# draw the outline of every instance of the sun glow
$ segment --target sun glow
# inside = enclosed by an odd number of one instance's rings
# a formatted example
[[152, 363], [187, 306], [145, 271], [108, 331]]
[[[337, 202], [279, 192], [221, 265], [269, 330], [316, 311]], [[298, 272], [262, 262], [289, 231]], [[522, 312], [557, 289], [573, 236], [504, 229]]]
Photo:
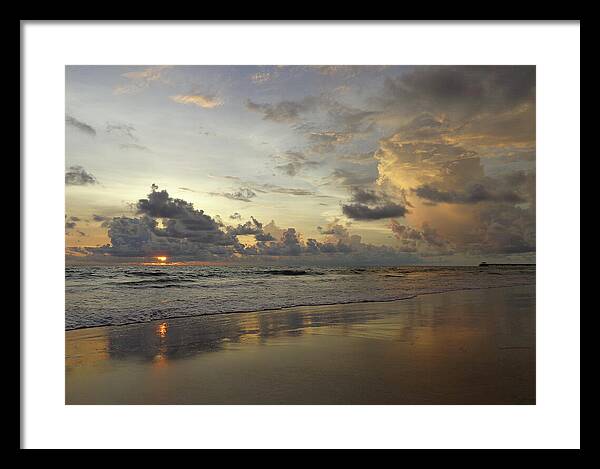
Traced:
[[167, 261], [167, 257], [165, 256], [157, 256], [155, 257], [158, 262], [165, 262]]

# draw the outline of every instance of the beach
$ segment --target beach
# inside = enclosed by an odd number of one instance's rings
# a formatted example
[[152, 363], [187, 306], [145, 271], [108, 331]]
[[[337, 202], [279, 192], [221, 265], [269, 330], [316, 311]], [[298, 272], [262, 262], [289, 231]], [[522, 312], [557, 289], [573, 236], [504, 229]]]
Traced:
[[118, 325], [84, 328], [66, 331], [66, 404], [535, 404], [535, 284], [419, 294], [413, 297], [390, 301], [288, 307], [266, 311], [203, 315]]

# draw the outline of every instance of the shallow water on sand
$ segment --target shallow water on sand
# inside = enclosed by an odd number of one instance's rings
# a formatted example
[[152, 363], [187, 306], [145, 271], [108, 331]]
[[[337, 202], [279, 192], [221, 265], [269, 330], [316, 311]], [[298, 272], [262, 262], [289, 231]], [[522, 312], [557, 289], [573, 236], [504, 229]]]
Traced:
[[165, 320], [114, 327], [100, 327], [66, 332], [66, 404], [535, 404], [535, 287], [531, 285], [430, 294], [393, 302], [297, 307], [269, 312], [243, 313]]

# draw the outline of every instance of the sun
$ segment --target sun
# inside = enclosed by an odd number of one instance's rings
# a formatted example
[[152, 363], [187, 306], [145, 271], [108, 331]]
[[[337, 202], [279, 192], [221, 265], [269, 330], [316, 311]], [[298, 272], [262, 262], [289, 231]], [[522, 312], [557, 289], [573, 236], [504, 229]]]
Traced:
[[167, 261], [167, 257], [165, 256], [157, 256], [155, 257], [157, 261], [161, 262], [165, 262]]

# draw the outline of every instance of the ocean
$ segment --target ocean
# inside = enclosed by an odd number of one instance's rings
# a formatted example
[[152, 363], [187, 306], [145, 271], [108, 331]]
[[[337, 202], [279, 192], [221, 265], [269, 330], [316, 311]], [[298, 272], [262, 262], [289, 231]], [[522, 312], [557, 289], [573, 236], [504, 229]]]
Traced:
[[452, 291], [535, 284], [535, 266], [519, 265], [504, 265], [481, 267], [443, 267], [419, 266], [351, 268], [347, 267], [332, 268], [308, 267], [137, 265], [109, 266], [66, 266], [66, 308], [65, 329], [70, 330], [98, 326], [131, 324], [166, 319], [239, 312], [271, 310], [285, 307], [400, 300], [426, 294]]

